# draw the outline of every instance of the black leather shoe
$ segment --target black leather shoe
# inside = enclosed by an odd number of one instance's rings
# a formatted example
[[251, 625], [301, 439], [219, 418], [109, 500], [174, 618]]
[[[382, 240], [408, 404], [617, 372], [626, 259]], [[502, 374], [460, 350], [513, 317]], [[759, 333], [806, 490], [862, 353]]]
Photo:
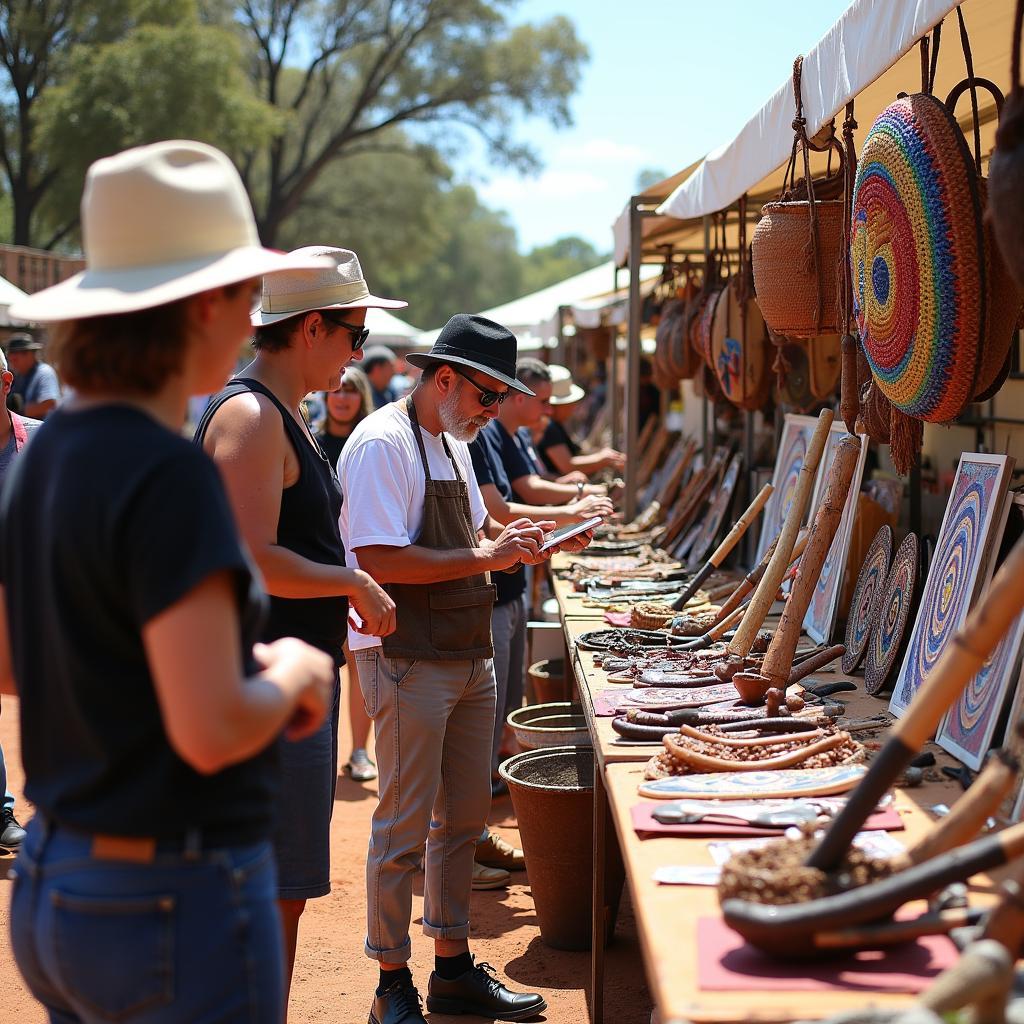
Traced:
[[444, 980], [435, 971], [430, 974], [426, 1004], [428, 1011], [455, 1015], [472, 1014], [491, 1019], [506, 1021], [521, 1021], [530, 1019], [548, 1008], [545, 999], [538, 993], [513, 993], [499, 981], [493, 968], [489, 964], [479, 963], [455, 980]]
[[427, 1024], [422, 1012], [422, 1001], [416, 988], [411, 979], [403, 978], [389, 986], [382, 995], [375, 995], [367, 1024]]
[[21, 845], [26, 835], [25, 831], [19, 824], [10, 808], [0, 808], [0, 849], [12, 852], [16, 851]]

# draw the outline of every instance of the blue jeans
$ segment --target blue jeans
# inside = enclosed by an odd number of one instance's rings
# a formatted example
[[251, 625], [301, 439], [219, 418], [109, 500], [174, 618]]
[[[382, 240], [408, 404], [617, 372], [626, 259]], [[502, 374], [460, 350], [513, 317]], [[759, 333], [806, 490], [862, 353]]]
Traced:
[[7, 774], [2, 747], [0, 747], [0, 793], [4, 794], [0, 800], [0, 807], [13, 811], [15, 800], [14, 796], [7, 788]]
[[275, 1024], [284, 1018], [283, 955], [276, 903], [276, 877], [270, 842], [189, 853], [158, 853], [151, 864], [92, 859], [89, 837], [44, 823], [38, 815], [31, 823], [15, 865], [11, 913], [12, 945], [16, 962], [30, 990], [49, 1012], [51, 1024], [118, 1022], [165, 1024], [189, 1021]]

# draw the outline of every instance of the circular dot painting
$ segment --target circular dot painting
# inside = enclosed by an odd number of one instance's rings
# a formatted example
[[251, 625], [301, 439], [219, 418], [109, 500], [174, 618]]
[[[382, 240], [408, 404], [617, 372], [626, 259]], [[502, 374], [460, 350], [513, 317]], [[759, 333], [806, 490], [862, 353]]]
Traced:
[[878, 618], [878, 608], [884, 593], [892, 551], [893, 536], [891, 527], [884, 525], [875, 536], [861, 567], [852, 599], [845, 634], [845, 651], [841, 662], [843, 671], [848, 674], [853, 672], [859, 665], [866, 651], [872, 628]]
[[910, 532], [901, 544], [897, 551], [877, 605], [877, 620], [869, 636], [865, 674], [865, 690], [870, 694], [878, 694], [884, 690], [900, 651], [905, 630], [911, 612], [917, 579], [918, 561], [918, 537]]

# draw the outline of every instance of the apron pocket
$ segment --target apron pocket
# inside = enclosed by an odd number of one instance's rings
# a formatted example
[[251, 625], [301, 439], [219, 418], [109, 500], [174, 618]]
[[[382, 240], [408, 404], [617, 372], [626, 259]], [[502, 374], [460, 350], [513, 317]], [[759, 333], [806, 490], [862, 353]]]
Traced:
[[491, 584], [462, 588], [455, 590], [429, 593], [430, 623], [430, 636], [432, 645], [439, 650], [454, 653], [474, 651], [491, 646], [491, 615], [496, 595], [496, 588]]

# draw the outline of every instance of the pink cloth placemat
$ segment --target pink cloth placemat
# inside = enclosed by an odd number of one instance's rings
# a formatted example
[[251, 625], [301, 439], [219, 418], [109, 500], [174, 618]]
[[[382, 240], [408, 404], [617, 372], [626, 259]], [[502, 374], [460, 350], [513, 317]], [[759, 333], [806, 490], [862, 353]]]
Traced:
[[598, 717], [613, 717], [621, 712], [624, 705], [628, 704], [628, 690], [620, 691], [606, 691], [595, 694], [593, 700], [594, 714]]
[[698, 984], [703, 991], [855, 991], [917, 994], [927, 988], [937, 975], [957, 961], [958, 954], [952, 942], [945, 936], [926, 936], [910, 942], [878, 950], [862, 950], [829, 960], [790, 961], [772, 958], [747, 943], [719, 917], [700, 917], [697, 923]]
[[605, 622], [617, 628], [627, 628], [631, 626], [631, 612], [616, 612], [608, 611], [603, 614]]
[[[652, 838], [669, 836], [690, 837], [735, 837], [780, 836], [784, 834], [783, 828], [764, 828], [736, 822], [712, 822], [704, 821], [692, 824], [669, 824], [660, 822], [653, 817], [652, 811], [665, 802], [645, 801], [633, 805], [630, 810], [633, 828], [641, 838]], [[865, 831], [899, 831], [904, 829], [903, 821], [895, 808], [887, 807], [870, 815], [861, 828]]]

